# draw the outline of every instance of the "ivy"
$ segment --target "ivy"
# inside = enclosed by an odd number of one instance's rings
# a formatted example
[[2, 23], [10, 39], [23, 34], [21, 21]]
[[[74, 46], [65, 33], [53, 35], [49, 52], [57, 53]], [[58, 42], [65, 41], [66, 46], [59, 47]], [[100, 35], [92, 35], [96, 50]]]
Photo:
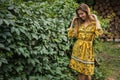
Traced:
[[[68, 66], [70, 58], [71, 52], [74, 40], [67, 37], [67, 29], [70, 22], [75, 14], [75, 10], [78, 5], [74, 0], [43, 0], [18, 0], [20, 1], [12, 0], [8, 0], [10, 1], [4, 0], [0, 0], [0, 18], [1, 16], [0, 23], [0, 70], [1, 68], [0, 75], [0, 80], [75, 80], [76, 74], [76, 72], [71, 70]], [[96, 73], [95, 77], [98, 77], [103, 74], [99, 73], [96, 69]], [[102, 25], [103, 26], [107, 26], [105, 21]], [[96, 52], [98, 51], [96, 47]]]
[[71, 76], [71, 71], [68, 67], [69, 61], [70, 58], [67, 55], [69, 52], [70, 45], [72, 44], [68, 38], [67, 37], [67, 29], [69, 22], [72, 18], [74, 16], [73, 12], [74, 12], [77, 5], [73, 0], [68, 1], [66, 0], [60, 1], [58, 0], [50, 2], [51, 1], [24, 1], [22, 0], [17, 2], [13, 0], [5, 1], [6, 0], [1, 0], [0, 3], [0, 18], [1, 16], [0, 23], [0, 66], [1, 70], [0, 75], [1, 79], [12, 80], [41, 80], [47, 80], [45, 79], [54, 80], [68, 80], [72, 78], [73, 80], [73, 76]]

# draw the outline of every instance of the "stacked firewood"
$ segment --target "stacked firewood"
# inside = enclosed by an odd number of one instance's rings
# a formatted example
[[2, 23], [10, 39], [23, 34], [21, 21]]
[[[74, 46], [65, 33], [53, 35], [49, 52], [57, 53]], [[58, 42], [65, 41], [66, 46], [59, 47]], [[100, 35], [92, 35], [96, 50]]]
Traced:
[[94, 10], [98, 12], [98, 13], [102, 18], [106, 18], [111, 16], [112, 13], [113, 15], [113, 11], [110, 5], [109, 0], [96, 0], [96, 2], [93, 8], [94, 8]]
[[110, 32], [114, 34], [115, 38], [119, 38], [120, 40], [120, 18], [118, 16], [114, 16], [111, 20], [109, 24], [110, 24], [108, 30]]
[[111, 7], [115, 14], [115, 16], [111, 19], [110, 24], [110, 26], [109, 31], [113, 33], [114, 33], [115, 37], [120, 39], [120, 0], [117, 0], [110, 2]]
[[120, 39], [120, 0], [95, 0], [96, 2], [94, 6], [94, 10], [96, 10], [101, 17], [104, 18], [110, 18], [111, 19], [109, 23], [109, 27], [107, 31], [113, 35], [107, 34], [109, 35], [104, 34], [108, 37], [107, 38], [109, 37], [110, 40], [111, 38], [114, 39]]

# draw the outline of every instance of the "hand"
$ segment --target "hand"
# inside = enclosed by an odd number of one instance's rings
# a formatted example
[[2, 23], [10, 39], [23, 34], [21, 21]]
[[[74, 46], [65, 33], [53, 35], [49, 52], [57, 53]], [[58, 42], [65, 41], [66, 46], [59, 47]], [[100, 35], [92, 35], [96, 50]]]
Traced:
[[78, 17], [76, 16], [78, 15], [74, 16], [74, 18], [73, 18], [71, 23], [70, 28], [71, 29], [76, 19], [80, 17]]
[[94, 17], [95, 21], [99, 20], [98, 19], [96, 15], [94, 14], [91, 15]]
[[96, 28], [98, 29], [102, 29], [99, 21], [96, 15], [94, 14], [91, 15], [95, 18], [96, 24]]
[[77, 17], [77, 15], [73, 17], [72, 22], [73, 22], [78, 18], [80, 17]]

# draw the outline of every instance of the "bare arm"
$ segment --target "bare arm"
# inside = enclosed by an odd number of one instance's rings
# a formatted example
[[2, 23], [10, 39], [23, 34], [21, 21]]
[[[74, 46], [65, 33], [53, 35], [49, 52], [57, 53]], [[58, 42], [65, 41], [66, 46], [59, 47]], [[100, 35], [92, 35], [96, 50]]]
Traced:
[[76, 25], [76, 21], [75, 20], [79, 17], [75, 16], [72, 20], [72, 21], [69, 28], [72, 28], [75, 23]]

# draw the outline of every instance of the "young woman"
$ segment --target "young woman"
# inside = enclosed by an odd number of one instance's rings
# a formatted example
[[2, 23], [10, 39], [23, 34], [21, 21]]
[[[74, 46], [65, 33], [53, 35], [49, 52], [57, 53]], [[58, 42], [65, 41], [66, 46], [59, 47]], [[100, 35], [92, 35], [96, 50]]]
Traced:
[[102, 34], [103, 32], [99, 22], [96, 15], [90, 13], [90, 9], [89, 9], [88, 5], [84, 4], [80, 4], [78, 8], [76, 10], [76, 15], [73, 19], [69, 28], [68, 29], [68, 37], [76, 37], [77, 39], [74, 44], [71, 57], [70, 64], [69, 64], [71, 68], [79, 72], [78, 79], [79, 80], [91, 80], [91, 75], [95, 74], [94, 73], [94, 58], [93, 47], [92, 43], [96, 35], [97, 36], [98, 36]]

